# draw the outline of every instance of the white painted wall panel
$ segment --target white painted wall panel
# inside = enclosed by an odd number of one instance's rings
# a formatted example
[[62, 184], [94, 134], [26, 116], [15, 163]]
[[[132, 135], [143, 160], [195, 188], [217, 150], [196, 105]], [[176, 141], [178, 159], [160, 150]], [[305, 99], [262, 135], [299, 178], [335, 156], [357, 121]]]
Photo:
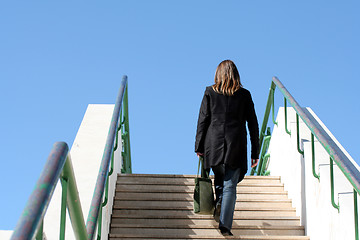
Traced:
[[[88, 107], [70, 152], [76, 179], [84, 216], [86, 222], [93, 194], [94, 188], [98, 174], [103, 154], [114, 108], [114, 105], [97, 105], [91, 104]], [[44, 231], [48, 239], [57, 239], [59, 235], [59, 230], [61, 198], [61, 189], [60, 184], [58, 184], [44, 220]], [[115, 154], [115, 168], [109, 183], [109, 201], [103, 212], [103, 235], [102, 239], [107, 239], [107, 234], [112, 208], [112, 204], [117, 175], [120, 171], [121, 165], [121, 139], [119, 139], [119, 147]], [[75, 239], [73, 233], [69, 217], [67, 217], [66, 228], [66, 239]]]
[[[305, 226], [306, 234], [313, 240], [334, 239], [332, 240], [355, 239], [354, 220], [353, 188], [338, 167], [334, 165], [335, 193], [335, 202], [340, 204], [340, 212], [334, 208], [331, 203], [330, 184], [330, 157], [323, 147], [319, 142], [315, 141], [316, 172], [320, 174], [320, 181], [313, 177], [312, 170], [311, 133], [304, 123], [300, 120], [300, 128], [301, 148], [305, 151], [303, 157], [297, 150], [296, 113], [292, 108], [288, 108], [288, 126], [291, 131], [291, 136], [285, 132], [285, 123], [284, 108], [280, 107], [277, 118], [278, 126], [274, 126], [269, 151], [271, 155], [270, 158], [269, 169], [274, 176], [280, 176], [290, 197], [293, 201], [293, 205], [296, 209], [297, 215], [301, 217], [301, 224]], [[329, 135], [332, 140], [341, 148], [352, 163], [359, 169], [359, 167], [347, 152], [343, 148], [310, 108], [304, 110], [306, 110], [314, 117]]]

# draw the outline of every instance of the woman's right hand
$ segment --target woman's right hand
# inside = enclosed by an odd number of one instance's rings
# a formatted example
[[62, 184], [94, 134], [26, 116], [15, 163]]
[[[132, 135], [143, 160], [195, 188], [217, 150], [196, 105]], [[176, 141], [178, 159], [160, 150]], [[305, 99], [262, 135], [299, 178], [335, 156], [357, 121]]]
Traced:
[[258, 163], [259, 159], [251, 159], [251, 168], [252, 168], [258, 165]]
[[202, 153], [196, 152], [198, 153], [196, 153], [198, 157], [205, 155]]

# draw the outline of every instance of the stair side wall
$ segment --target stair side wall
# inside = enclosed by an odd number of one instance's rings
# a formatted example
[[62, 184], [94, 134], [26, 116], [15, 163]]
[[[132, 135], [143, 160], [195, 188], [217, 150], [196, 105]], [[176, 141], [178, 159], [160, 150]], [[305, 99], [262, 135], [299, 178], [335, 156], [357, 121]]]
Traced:
[[[321, 144], [315, 139], [315, 157], [316, 161], [315, 168], [317, 173], [320, 173], [320, 181], [313, 176], [312, 171], [312, 161], [311, 132], [300, 118], [300, 148], [304, 150], [304, 157], [299, 153], [297, 149], [296, 114], [292, 108], [288, 108], [288, 129], [291, 130], [291, 136], [285, 132], [285, 119], [284, 108], [280, 106], [277, 117], [278, 126], [275, 125], [272, 133], [272, 137], [269, 149], [270, 157], [269, 169], [274, 176], [280, 176], [285, 188], [293, 202], [293, 205], [296, 209], [297, 215], [301, 217], [301, 223], [305, 228], [306, 233], [312, 240], [335, 239], [333, 240], [355, 239], [354, 220], [354, 214], [353, 189], [348, 181], [338, 167], [334, 165], [335, 202], [340, 204], [340, 212], [334, 208], [331, 203], [330, 184], [330, 157]], [[306, 108], [305, 111], [315, 118], [332, 140], [358, 168], [358, 166], [355, 162], [310, 108]]]
[[[98, 175], [103, 154], [114, 108], [114, 104], [89, 104], [71, 149], [70, 153], [72, 161], [82, 207], [85, 225], [90, 207], [96, 181]], [[48, 239], [54, 239], [59, 237], [60, 221], [61, 193], [61, 185], [59, 181], [44, 219], [44, 231]], [[121, 134], [119, 134], [119, 144], [118, 149], [115, 153], [114, 157], [114, 173], [110, 176], [109, 187], [109, 194], [107, 206], [103, 208], [102, 221], [102, 240], [108, 239], [109, 227], [115, 190], [117, 175], [121, 169]], [[75, 239], [68, 214], [67, 213], [66, 226], [66, 239]]]
[[0, 230], [0, 239], [2, 240], [6, 240], [10, 239], [13, 232], [12, 230]]

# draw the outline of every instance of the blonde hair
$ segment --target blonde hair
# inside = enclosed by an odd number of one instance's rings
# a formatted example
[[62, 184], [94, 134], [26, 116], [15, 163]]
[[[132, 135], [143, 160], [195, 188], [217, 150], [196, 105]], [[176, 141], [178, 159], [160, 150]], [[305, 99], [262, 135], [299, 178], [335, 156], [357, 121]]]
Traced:
[[235, 64], [230, 60], [223, 60], [218, 66], [216, 70], [215, 77], [215, 83], [212, 87], [215, 92], [225, 95], [230, 96], [234, 95], [234, 93], [242, 87], [239, 74]]

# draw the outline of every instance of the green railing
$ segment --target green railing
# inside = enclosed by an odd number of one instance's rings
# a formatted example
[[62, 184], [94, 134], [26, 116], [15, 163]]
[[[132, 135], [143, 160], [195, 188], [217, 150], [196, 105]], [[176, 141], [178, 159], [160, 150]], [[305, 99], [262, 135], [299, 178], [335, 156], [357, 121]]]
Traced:
[[[30, 240], [34, 239], [39, 240], [43, 240], [43, 219], [59, 178], [62, 186], [61, 213], [59, 230], [60, 232], [59, 239], [65, 239], [65, 232], [66, 208], [69, 214], [75, 237], [79, 240], [93, 240], [96, 229], [98, 226], [98, 240], [101, 236], [101, 225], [102, 207], [106, 206], [108, 199], [108, 188], [109, 176], [113, 173], [114, 159], [114, 152], [118, 147], [118, 134], [121, 129], [122, 133], [122, 146], [123, 166], [121, 171], [125, 173], [131, 173], [130, 139], [129, 134], [128, 99], [128, 89], [127, 78], [125, 75], [122, 80], [118, 96], [116, 101], [109, 131], [103, 156], [86, 225], [85, 224], [71, 160], [67, 144], [63, 142], [59, 142], [55, 143], [42, 172], [31, 195], [11, 237], [11, 240]], [[53, 239], [57, 236], [49, 236]]]
[[[257, 175], [265, 175], [269, 173], [266, 171], [267, 160], [269, 156], [267, 152], [268, 145], [271, 137], [269, 134], [265, 134], [271, 109], [272, 107], [273, 122], [277, 125], [274, 116], [274, 95], [276, 87], [278, 88], [284, 97], [285, 132], [291, 136], [291, 132], [288, 130], [287, 121], [287, 103], [288, 101], [296, 112], [297, 146], [298, 153], [304, 156], [304, 151], [300, 148], [299, 125], [299, 116], [311, 132], [312, 160], [312, 172], [314, 177], [320, 180], [320, 176], [315, 172], [315, 157], [314, 136], [318, 140], [330, 156], [330, 176], [331, 198], [332, 206], [339, 211], [340, 209], [340, 205], [335, 203], [334, 190], [333, 163], [337, 165], [344, 175], [352, 185], [354, 194], [354, 207], [355, 229], [355, 239], [359, 240], [358, 231], [358, 219], [357, 194], [360, 194], [360, 172], [337, 145], [323, 133], [317, 123], [311, 119], [279, 80], [278, 78], [274, 77], [271, 83], [270, 90], [260, 134], [260, 147], [262, 146], [262, 152], [258, 166]], [[256, 167], [251, 170], [251, 175], [254, 175], [256, 171]]]

